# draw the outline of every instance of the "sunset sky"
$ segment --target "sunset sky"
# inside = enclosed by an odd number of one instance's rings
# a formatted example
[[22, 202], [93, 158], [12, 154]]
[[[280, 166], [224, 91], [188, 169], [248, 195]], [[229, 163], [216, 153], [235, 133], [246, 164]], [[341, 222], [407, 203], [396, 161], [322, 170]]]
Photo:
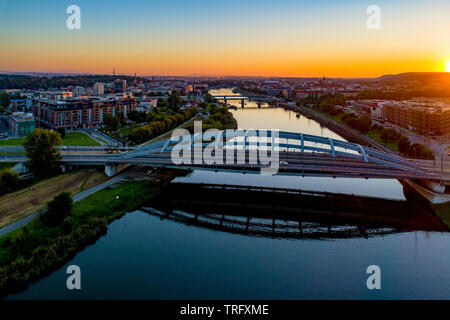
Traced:
[[[194, 0], [120, 0], [72, 0], [22, 1], [0, 0], [0, 71], [79, 72], [109, 74], [116, 68], [116, 73], [146, 75], [237, 75], [282, 76], [372, 77], [381, 75], [413, 71], [443, 71], [450, 60], [450, 0], [417, 1], [413, 0], [365, 1], [238, 0], [218, 1]], [[76, 3], [81, 9], [81, 30], [67, 30], [66, 25], [66, 7]], [[381, 30], [370, 30], [366, 27], [367, 7], [376, 3], [381, 9]]]

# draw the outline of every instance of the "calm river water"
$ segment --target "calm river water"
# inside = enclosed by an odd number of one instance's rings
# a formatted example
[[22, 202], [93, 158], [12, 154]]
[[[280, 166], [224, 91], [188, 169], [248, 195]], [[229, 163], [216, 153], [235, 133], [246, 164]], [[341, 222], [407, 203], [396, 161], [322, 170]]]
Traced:
[[[16, 295], [10, 295], [7, 299], [446, 299], [450, 298], [450, 233], [416, 231], [404, 232], [400, 230], [371, 237], [321, 238], [288, 238], [255, 236], [221, 231], [171, 219], [163, 219], [158, 216], [139, 210], [128, 214], [109, 225], [108, 234], [81, 252], [65, 266]], [[404, 200], [402, 185], [395, 180], [378, 180], [278, 177], [200, 172], [194, 172], [188, 177], [178, 178], [173, 182], [196, 182], [284, 187], [364, 195]], [[255, 103], [248, 102], [244, 108], [233, 112], [240, 128], [262, 128], [295, 131], [340, 139], [337, 135], [313, 121], [303, 117], [297, 118], [294, 112], [263, 107], [259, 110]], [[66, 288], [67, 266], [77, 264], [82, 271], [82, 291], [70, 291]], [[378, 265], [381, 269], [381, 290], [368, 290], [366, 286], [366, 268], [370, 265]], [[222, 89], [211, 93], [231, 94], [231, 89]], [[316, 223], [310, 228], [321, 228], [320, 223]], [[349, 226], [348, 221], [341, 226]]]

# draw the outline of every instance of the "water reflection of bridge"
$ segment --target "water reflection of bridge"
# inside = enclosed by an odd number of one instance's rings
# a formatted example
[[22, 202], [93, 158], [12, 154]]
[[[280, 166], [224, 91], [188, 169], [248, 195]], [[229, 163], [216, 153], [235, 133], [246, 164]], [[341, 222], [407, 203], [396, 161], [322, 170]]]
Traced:
[[332, 193], [273, 188], [259, 187], [172, 183], [163, 190], [158, 200], [142, 210], [158, 217], [214, 230], [253, 236], [300, 239], [332, 239], [380, 236], [399, 232], [419, 230], [434, 231], [446, 231], [447, 229], [428, 209], [416, 203], [412, 204], [406, 201], [391, 200]]
[[366, 238], [376, 236], [392, 234], [399, 232], [393, 228], [364, 228], [360, 226], [346, 225], [325, 225], [321, 223], [306, 221], [299, 221], [275, 218], [258, 218], [247, 216], [242, 216], [219, 214], [200, 214], [180, 210], [164, 211], [149, 207], [140, 210], [158, 217], [183, 223], [187, 225], [193, 225], [214, 230], [244, 235], [274, 238], [301, 239], [321, 239], [332, 238], [339, 239], [365, 237]]

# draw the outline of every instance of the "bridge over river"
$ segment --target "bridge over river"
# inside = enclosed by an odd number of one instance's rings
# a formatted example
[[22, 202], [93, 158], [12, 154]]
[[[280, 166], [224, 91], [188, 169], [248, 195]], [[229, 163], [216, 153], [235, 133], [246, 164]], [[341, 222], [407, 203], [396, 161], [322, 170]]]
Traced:
[[[92, 148], [79, 150], [70, 154], [65, 151], [62, 155], [61, 164], [65, 166], [76, 165], [104, 165], [106, 173], [111, 176], [117, 173], [128, 165], [139, 165], [160, 168], [168, 168], [190, 170], [206, 170], [218, 172], [259, 173], [296, 176], [315, 176], [390, 179], [402, 179], [413, 180], [432, 192], [444, 194], [450, 183], [450, 174], [444, 173], [420, 166], [413, 162], [398, 156], [356, 144], [324, 137], [292, 132], [268, 130], [230, 130], [175, 137], [115, 154], [97, 153], [92, 152]], [[5, 155], [0, 160], [8, 162], [24, 162], [28, 159], [23, 155]], [[181, 159], [174, 158], [174, 154], [181, 154]]]

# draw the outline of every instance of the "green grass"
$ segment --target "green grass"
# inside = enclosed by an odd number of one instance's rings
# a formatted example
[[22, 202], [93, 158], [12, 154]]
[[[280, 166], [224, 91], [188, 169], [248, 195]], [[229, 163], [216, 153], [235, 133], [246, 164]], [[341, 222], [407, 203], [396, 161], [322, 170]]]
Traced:
[[117, 185], [114, 190], [103, 189], [95, 193], [83, 200], [75, 203], [74, 206], [72, 215], [78, 220], [82, 220], [86, 218], [96, 217], [101, 218], [107, 218], [109, 222], [126, 212], [136, 210], [146, 202], [157, 194], [157, 188], [154, 187], [149, 190], [150, 187], [148, 182], [144, 181], [138, 181], [136, 182], [129, 182], [121, 185]]
[[21, 138], [16, 138], [5, 140], [0, 140], [0, 146], [21, 146], [25, 140], [25, 138], [23, 137]]
[[373, 140], [381, 144], [386, 146], [392, 150], [397, 152], [399, 151], [398, 146], [398, 140], [395, 140], [397, 141], [387, 143], [382, 140], [381, 137], [381, 130], [375, 130], [371, 129], [369, 132], [365, 133], [364, 134]]
[[[135, 181], [126, 183], [119, 185], [113, 190], [103, 189], [78, 202], [75, 202], [72, 210], [73, 224], [73, 229], [93, 218], [105, 218], [110, 222], [121, 216], [126, 212], [134, 211], [143, 205], [158, 193], [158, 188], [152, 186], [146, 181]], [[55, 227], [51, 227], [44, 224], [38, 216], [26, 226], [30, 229], [31, 243], [37, 247], [41, 244], [45, 243], [53, 237], [62, 232], [62, 226]], [[23, 227], [0, 237], [0, 267], [9, 261], [7, 261], [13, 247], [5, 247], [5, 242], [14, 241], [22, 231]]]
[[450, 229], [450, 202], [442, 204], [437, 204], [433, 205], [433, 208], [435, 212]]
[[[120, 217], [127, 212], [134, 211], [158, 194], [159, 188], [151, 185], [148, 181], [140, 181], [136, 182], [129, 182], [118, 186], [113, 190], [104, 189], [93, 194], [81, 201], [74, 203], [72, 213], [58, 226], [48, 226], [39, 216], [25, 226], [0, 237], [0, 296], [13, 292], [24, 290], [31, 281], [36, 281], [46, 274], [60, 267], [86, 246], [93, 243], [106, 233], [108, 223]], [[23, 230], [27, 230], [26, 237]]]
[[[100, 143], [99, 143], [82, 132], [71, 132], [66, 134], [62, 140], [62, 145], [71, 146], [100, 146]], [[25, 140], [25, 136], [21, 138], [16, 138], [5, 140], [0, 140], [0, 146], [22, 146]]]
[[66, 133], [66, 134], [62, 140], [62, 145], [69, 146], [100, 146], [100, 143], [99, 143], [82, 132], [69, 132], [71, 133]]

